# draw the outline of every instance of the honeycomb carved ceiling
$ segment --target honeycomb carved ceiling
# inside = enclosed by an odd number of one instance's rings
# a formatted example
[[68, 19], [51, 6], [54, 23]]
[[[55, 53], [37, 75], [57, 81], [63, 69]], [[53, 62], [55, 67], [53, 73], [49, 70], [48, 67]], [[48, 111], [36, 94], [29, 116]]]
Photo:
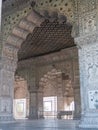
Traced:
[[[74, 40], [71, 36], [71, 32], [72, 28], [71, 24], [67, 22], [67, 18], [63, 15], [56, 12], [49, 13], [48, 11], [44, 11], [40, 13], [39, 13], [34, 10], [32, 10], [30, 14], [26, 17], [20, 21], [20, 23], [15, 27], [14, 28], [12, 32], [7, 39], [5, 46], [9, 46], [9, 45], [19, 49], [18, 54], [18, 59], [20, 60], [37, 57], [40, 56], [55, 52], [60, 51], [60, 50], [74, 46]], [[7, 56], [6, 49], [2, 52]], [[16, 52], [15, 55], [16, 57]], [[13, 55], [12, 56], [13, 58]]]
[[74, 46], [74, 41], [72, 37], [71, 36], [71, 32], [72, 26], [70, 24], [66, 23], [66, 21], [61, 23], [57, 20], [53, 21], [45, 20], [41, 25], [40, 27], [36, 27], [33, 32], [22, 45], [18, 55], [19, 56], [19, 60], [27, 59], [30, 58], [40, 56], [54, 52], [60, 51], [61, 50], [65, 48], [68, 48]]

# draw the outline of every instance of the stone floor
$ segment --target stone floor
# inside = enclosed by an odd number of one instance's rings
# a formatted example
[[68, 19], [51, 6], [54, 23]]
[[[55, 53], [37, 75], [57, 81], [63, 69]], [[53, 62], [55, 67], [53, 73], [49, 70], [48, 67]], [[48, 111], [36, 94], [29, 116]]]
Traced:
[[5, 123], [7, 124], [3, 123], [0, 123], [0, 130], [98, 130], [98, 129], [81, 129], [77, 128], [78, 121], [68, 120], [32, 120], [34, 121], [28, 120], [19, 120], [21, 121], [17, 120], [19, 121], [12, 123]]

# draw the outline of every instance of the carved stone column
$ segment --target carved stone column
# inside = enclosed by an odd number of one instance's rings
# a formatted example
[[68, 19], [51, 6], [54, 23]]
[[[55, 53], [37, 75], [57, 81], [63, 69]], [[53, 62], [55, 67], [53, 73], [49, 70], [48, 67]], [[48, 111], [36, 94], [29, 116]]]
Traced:
[[73, 119], [78, 120], [76, 119], [80, 119], [81, 115], [81, 108], [80, 95], [80, 88], [74, 88], [74, 99], [75, 105], [75, 109], [73, 117]]
[[1, 57], [2, 45], [2, 34], [1, 30], [2, 22], [1, 24], [2, 16], [2, 0], [0, 2], [0, 57]]
[[44, 118], [43, 115], [43, 91], [38, 91], [38, 119]]
[[16, 69], [17, 61], [17, 57], [15, 53], [17, 52], [17, 49], [12, 46], [9, 46], [7, 43], [3, 48], [2, 59], [1, 57], [0, 64], [0, 121], [6, 121], [13, 120], [13, 97], [14, 89], [13, 91], [14, 87], [14, 74]]
[[[74, 104], [75, 102], [74, 106], [75, 104], [75, 109], [73, 115], [74, 113], [73, 118], [74, 119], [80, 119], [81, 115], [81, 105], [80, 92], [80, 84], [79, 80], [80, 82], [79, 71], [79, 66], [78, 59], [74, 59], [73, 62], [73, 86], [74, 90], [73, 88], [74, 96]], [[77, 56], [78, 58], [78, 55]]]
[[[59, 112], [64, 110], [64, 102], [63, 91], [62, 78], [60, 76], [57, 81], [57, 86], [58, 84], [57, 88], [58, 86], [57, 91], [57, 113], [59, 113]], [[64, 87], [65, 87], [65, 86], [64, 85]]]
[[94, 32], [88, 35], [83, 36], [76, 38], [75, 37], [75, 42], [77, 45], [79, 49], [78, 50], [79, 54], [79, 58], [80, 76], [80, 80], [81, 98], [82, 111], [81, 114], [81, 121], [79, 126], [81, 127], [88, 128], [98, 128], [98, 32]]
[[30, 107], [29, 114], [29, 118], [32, 119], [38, 119], [38, 95], [37, 91], [31, 91], [30, 94], [30, 105], [29, 109]]
[[0, 0], [0, 32], [1, 30], [1, 20], [2, 16], [1, 18], [2, 14], [2, 0]]
[[38, 119], [43, 118], [43, 92], [41, 91], [35, 90], [37, 91], [31, 91], [30, 94], [30, 109], [29, 118], [32, 119]]
[[2, 35], [1, 30], [2, 32], [1, 27], [1, 22], [2, 16], [1, 18], [2, 6], [2, 0], [0, 0], [0, 121], [9, 121], [13, 120], [13, 94], [14, 90], [13, 92], [14, 84], [14, 73], [16, 69], [17, 59], [16, 53], [17, 49], [12, 46], [7, 45], [9, 44], [4, 45], [4, 48], [2, 45], [3, 38]]

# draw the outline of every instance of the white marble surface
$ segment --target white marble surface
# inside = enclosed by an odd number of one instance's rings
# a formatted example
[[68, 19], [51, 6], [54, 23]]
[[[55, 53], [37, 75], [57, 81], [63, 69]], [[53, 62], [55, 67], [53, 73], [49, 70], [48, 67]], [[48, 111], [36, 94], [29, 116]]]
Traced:
[[0, 0], [0, 31], [1, 29], [1, 18], [2, 6], [2, 0]]
[[18, 121], [13, 123], [9, 123], [3, 124], [5, 123], [0, 124], [0, 130], [98, 130], [98, 129], [81, 129], [77, 128], [78, 121], [68, 120], [33, 120], [27, 121], [29, 120], [20, 120], [22, 121]]

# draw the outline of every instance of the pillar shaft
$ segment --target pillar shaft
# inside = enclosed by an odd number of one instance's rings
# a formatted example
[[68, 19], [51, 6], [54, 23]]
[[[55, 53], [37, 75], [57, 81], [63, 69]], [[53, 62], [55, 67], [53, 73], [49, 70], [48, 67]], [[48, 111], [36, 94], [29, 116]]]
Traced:
[[14, 89], [13, 91], [14, 87], [14, 73], [15, 69], [14, 62], [13, 63], [9, 60], [5, 58], [2, 58], [1, 62], [0, 73], [0, 120], [2, 121], [6, 121], [13, 120], [13, 97]]
[[80, 80], [81, 98], [81, 105], [82, 108], [81, 117], [82, 115], [81, 120], [80, 127], [87, 128], [98, 128], [98, 106], [97, 108], [98, 104], [98, 32], [95, 32], [90, 35], [86, 35], [75, 39], [77, 46], [78, 44], [79, 52], [79, 57], [80, 75]]
[[44, 118], [43, 115], [43, 93], [44, 92], [40, 91], [38, 93], [38, 116], [39, 120], [40, 118]]
[[80, 119], [81, 115], [81, 104], [80, 99], [81, 101], [80, 96], [80, 90], [81, 89], [77, 88], [78, 89], [74, 88], [74, 99], [75, 105], [75, 109], [73, 117], [73, 119], [77, 120], [75, 119]]
[[0, 0], [0, 56], [1, 58], [2, 46], [2, 41], [3, 37], [2, 36], [1, 28], [2, 24], [1, 26], [2, 14], [2, 0]]
[[29, 118], [32, 119], [38, 119], [38, 99], [37, 92], [30, 92], [30, 109], [29, 113], [30, 111], [29, 115], [30, 113]]
[[30, 114], [29, 118], [32, 119], [38, 119], [43, 118], [43, 92], [41, 91], [33, 91], [31, 92], [30, 93], [30, 113], [28, 114]]
[[1, 25], [2, 13], [2, 0], [0, 0], [0, 32], [1, 30]]
[[[78, 59], [74, 59], [73, 62], [73, 86], [74, 92], [73, 90], [74, 94], [74, 104], [75, 102], [74, 106], [75, 104], [75, 109], [73, 115], [74, 113], [73, 118], [74, 119], [80, 119], [81, 115], [81, 104], [80, 91], [80, 84], [79, 79], [80, 81], [79, 77], [80, 79], [79, 74], [79, 66]], [[78, 53], [78, 52], [77, 51], [77, 53]], [[78, 58], [78, 55], [77, 56]]]
[[14, 76], [17, 65], [17, 53], [18, 49], [13, 46], [8, 45], [10, 44], [5, 44], [2, 48], [2, 53], [0, 61], [0, 121], [12, 121], [14, 119], [13, 116], [13, 105], [14, 89]]

